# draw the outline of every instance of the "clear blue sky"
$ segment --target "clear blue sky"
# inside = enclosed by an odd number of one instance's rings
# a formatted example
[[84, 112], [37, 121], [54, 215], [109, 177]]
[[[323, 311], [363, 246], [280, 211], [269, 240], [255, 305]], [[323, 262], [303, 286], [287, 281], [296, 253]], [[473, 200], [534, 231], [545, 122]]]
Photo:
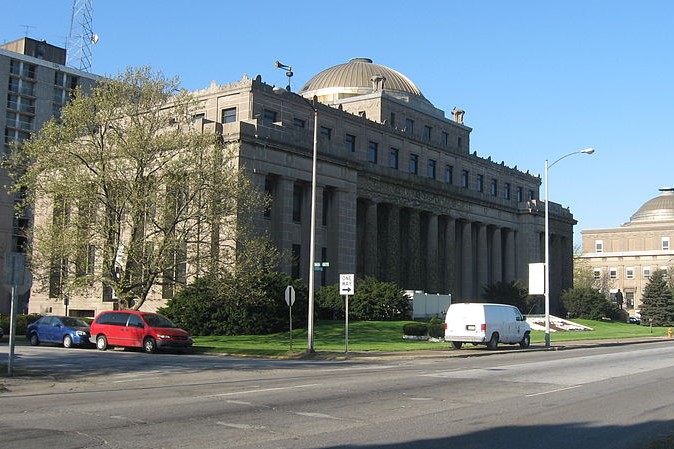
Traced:
[[[597, 149], [594, 155], [573, 155], [550, 169], [550, 199], [570, 208], [577, 220], [576, 243], [581, 229], [616, 227], [626, 222], [643, 203], [659, 193], [657, 188], [674, 185], [672, 170], [674, 134], [674, 2], [666, 0], [622, 1], [571, 0], [561, 1], [446, 0], [419, 2], [378, 2], [345, 0], [335, 3], [312, 0], [290, 2], [94, 0], [93, 29], [101, 38], [93, 49], [93, 73], [114, 76], [129, 66], [148, 65], [171, 76], [178, 75], [187, 89], [206, 88], [212, 80], [222, 84], [239, 80], [244, 73], [252, 77], [260, 74], [266, 83], [286, 86], [284, 71], [273, 68], [275, 59], [294, 67], [293, 90], [298, 90], [313, 74], [354, 57], [368, 57], [409, 77], [435, 106], [449, 113], [454, 106], [466, 110], [465, 124], [472, 127], [472, 152], [542, 176], [547, 158], [551, 162], [568, 153], [588, 147]], [[72, 6], [71, 0], [40, 0], [32, 2], [0, 0], [0, 43], [26, 36], [63, 46], [69, 31]]]

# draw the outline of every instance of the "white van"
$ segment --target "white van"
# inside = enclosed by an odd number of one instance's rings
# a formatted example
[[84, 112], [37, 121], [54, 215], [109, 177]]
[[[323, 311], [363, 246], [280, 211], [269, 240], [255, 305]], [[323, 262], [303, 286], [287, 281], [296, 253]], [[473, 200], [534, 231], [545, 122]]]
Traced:
[[530, 344], [530, 333], [531, 329], [525, 318], [516, 307], [510, 305], [483, 303], [453, 303], [448, 309], [445, 320], [445, 341], [451, 342], [454, 348], [460, 349], [464, 343], [485, 344], [491, 349], [496, 349], [499, 343], [518, 344], [523, 348], [528, 348]]

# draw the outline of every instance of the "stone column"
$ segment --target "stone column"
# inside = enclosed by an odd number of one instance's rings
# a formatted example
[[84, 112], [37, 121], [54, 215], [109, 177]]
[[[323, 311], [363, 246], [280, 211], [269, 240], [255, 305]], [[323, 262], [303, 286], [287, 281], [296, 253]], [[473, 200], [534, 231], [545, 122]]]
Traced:
[[516, 280], [516, 253], [515, 234], [514, 230], [510, 229], [504, 229], [505, 235], [505, 247], [504, 245], [505, 257], [504, 276], [506, 282], [510, 282]]
[[373, 201], [367, 201], [365, 204], [365, 232], [364, 241], [365, 247], [361, 249], [365, 251], [364, 268], [364, 273], [368, 276], [378, 277], [378, 235], [377, 204]]
[[482, 294], [484, 286], [488, 285], [489, 281], [489, 257], [487, 237], [487, 226], [483, 223], [477, 223], [477, 250], [476, 254], [477, 266], [477, 284], [476, 299], [480, 298]]
[[381, 225], [385, 231], [385, 239], [384, 243], [385, 251], [385, 258], [381, 262], [383, 269], [383, 279], [389, 281], [400, 282], [401, 251], [400, 240], [400, 208], [394, 205], [388, 205], [386, 209], [386, 220]]
[[444, 236], [444, 256], [443, 277], [442, 285], [444, 292], [454, 294], [458, 300], [457, 292], [458, 286], [456, 281], [458, 277], [456, 271], [456, 259], [457, 255], [456, 246], [456, 220], [451, 217], [446, 217], [445, 221]]
[[461, 245], [461, 298], [462, 300], [472, 299], [474, 293], [473, 290], [473, 269], [474, 265], [473, 252], [472, 229], [472, 223], [467, 220], [462, 222]]
[[439, 280], [439, 272], [440, 266], [438, 252], [438, 216], [434, 214], [430, 214], [427, 221], [426, 238], [426, 283], [426, 292], [431, 293], [440, 293]]
[[409, 221], [408, 248], [409, 252], [408, 257], [408, 280], [409, 284], [408, 288], [413, 289], [418, 289], [422, 288], [421, 271], [421, 247], [420, 224], [419, 210], [409, 209]]
[[492, 237], [492, 244], [491, 259], [492, 265], [491, 282], [495, 283], [503, 281], [503, 266], [501, 232], [501, 228], [494, 227]]

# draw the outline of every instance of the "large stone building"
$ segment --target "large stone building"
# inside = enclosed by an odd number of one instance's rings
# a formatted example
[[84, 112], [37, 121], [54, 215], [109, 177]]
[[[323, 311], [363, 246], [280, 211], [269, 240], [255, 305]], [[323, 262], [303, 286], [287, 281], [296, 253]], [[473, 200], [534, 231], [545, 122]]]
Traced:
[[[453, 109], [452, 120], [425, 98], [413, 82], [397, 71], [360, 57], [320, 72], [295, 93], [268, 85], [259, 76], [224, 85], [212, 84], [209, 88], [195, 92], [204, 108], [195, 116], [195, 126], [222, 134], [222, 141], [237, 148], [240, 166], [249, 172], [256, 186], [273, 197], [272, 206], [254, 219], [259, 232], [266, 232], [286, 256], [280, 270], [307, 280], [310, 268], [309, 249], [312, 166], [315, 112], [318, 120], [316, 223], [316, 263], [330, 264], [316, 275], [317, 286], [337, 283], [340, 274], [349, 273], [397, 282], [403, 289], [452, 294], [455, 300], [479, 299], [484, 286], [495, 282], [518, 280], [528, 283], [528, 263], [544, 261], [544, 204], [539, 201], [540, 178], [470, 150], [470, 128], [464, 124], [464, 111]], [[572, 285], [572, 231], [575, 221], [568, 209], [551, 203], [551, 297], [554, 312], [560, 291]], [[88, 316], [114, 305], [91, 297], [83, 301], [71, 300], [70, 313]], [[31, 300], [31, 312], [63, 312], [62, 303], [35, 295]]]
[[600, 280], [605, 279], [612, 293], [616, 293], [619, 289], [623, 296], [624, 306], [630, 314], [637, 315], [642, 301], [643, 292], [653, 271], [658, 270], [669, 271], [674, 264], [674, 249], [671, 244], [674, 240], [674, 188], [662, 188], [659, 195], [647, 201], [633, 214], [628, 222], [617, 228], [591, 229], [581, 231], [583, 246], [582, 260], [593, 270], [595, 279]]
[[[22, 38], [0, 46], [0, 129], [4, 130], [3, 152], [8, 152], [10, 143], [16, 141], [20, 142], [26, 139], [52, 117], [59, 114], [60, 109], [68, 100], [72, 92], [78, 85], [91, 86], [98, 77], [89, 73], [66, 67], [66, 51], [43, 41], [38, 41], [28, 38]], [[10, 253], [24, 253], [25, 238], [21, 230], [31, 221], [29, 216], [14, 218], [14, 207], [15, 198], [3, 189], [0, 193], [0, 258], [4, 260], [0, 265], [0, 276], [4, 276], [5, 260]], [[4, 282], [0, 287], [0, 315], [9, 313], [11, 293]], [[10, 183], [5, 170], [0, 168], [0, 185], [5, 186]], [[19, 310], [25, 310], [28, 293], [21, 295]]]

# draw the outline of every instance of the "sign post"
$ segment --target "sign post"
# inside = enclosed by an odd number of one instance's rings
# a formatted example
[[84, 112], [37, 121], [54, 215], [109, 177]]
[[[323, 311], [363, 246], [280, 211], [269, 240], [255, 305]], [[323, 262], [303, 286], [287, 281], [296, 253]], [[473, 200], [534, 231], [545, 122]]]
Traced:
[[16, 318], [18, 306], [18, 289], [25, 291], [29, 285], [26, 281], [25, 259], [23, 253], [11, 252], [5, 252], [4, 275], [4, 284], [11, 287], [11, 298], [10, 319], [9, 340], [8, 367], [8, 377], [13, 377], [13, 369], [15, 348], [16, 326]]
[[354, 283], [354, 274], [340, 274], [340, 295], [345, 295], [345, 353], [349, 354], [348, 353], [349, 329], [349, 296], [354, 294], [355, 290]]
[[285, 300], [289, 308], [289, 330], [290, 348], [290, 352], [292, 352], [293, 337], [292, 332], [292, 306], [295, 301], [295, 291], [293, 285], [288, 285], [285, 291]]

